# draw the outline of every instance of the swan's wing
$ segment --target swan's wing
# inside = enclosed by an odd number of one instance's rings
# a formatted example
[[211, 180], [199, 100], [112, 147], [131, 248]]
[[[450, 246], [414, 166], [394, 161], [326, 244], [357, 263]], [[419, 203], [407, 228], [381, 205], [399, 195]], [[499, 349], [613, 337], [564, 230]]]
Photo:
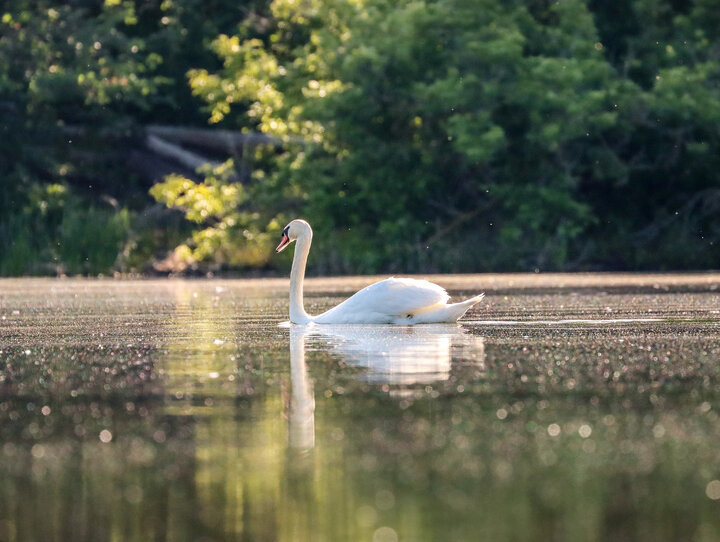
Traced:
[[373, 284], [358, 292], [355, 296], [362, 296], [367, 304], [378, 308], [382, 307], [389, 315], [400, 315], [438, 304], [445, 304], [450, 297], [444, 288], [428, 281], [408, 278], [397, 278], [393, 277]]
[[334, 308], [317, 317], [315, 321], [322, 323], [336, 323], [371, 322], [381, 323], [383, 315], [390, 318], [406, 315], [415, 311], [435, 305], [446, 303], [449, 297], [446, 291], [441, 287], [428, 281], [408, 278], [389, 278], [366, 287]]

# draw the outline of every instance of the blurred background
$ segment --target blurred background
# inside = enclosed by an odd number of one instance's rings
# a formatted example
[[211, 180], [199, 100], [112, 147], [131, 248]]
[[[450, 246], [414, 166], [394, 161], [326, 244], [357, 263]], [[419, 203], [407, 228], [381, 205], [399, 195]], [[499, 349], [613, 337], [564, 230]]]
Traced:
[[310, 271], [317, 274], [524, 271], [716, 269], [720, 266], [720, 15], [716, 0], [136, 0], [5, 0], [0, 6], [0, 276], [135, 273], [275, 273], [292, 256], [271, 257], [280, 230], [289, 219], [304, 216], [316, 230]]

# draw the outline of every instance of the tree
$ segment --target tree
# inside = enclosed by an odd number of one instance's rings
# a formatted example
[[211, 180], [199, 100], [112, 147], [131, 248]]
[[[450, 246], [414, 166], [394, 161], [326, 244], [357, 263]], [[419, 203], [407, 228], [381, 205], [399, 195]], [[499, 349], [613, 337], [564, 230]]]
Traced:
[[[622, 268], [688, 265], [679, 243], [691, 241], [699, 224], [710, 239], [693, 245], [695, 265], [711, 265], [718, 260], [708, 243], [718, 240], [714, 216], [718, 178], [710, 153], [717, 141], [717, 41], [708, 2], [698, 2], [690, 9], [659, 0], [640, 0], [623, 4], [631, 19], [617, 28], [611, 26], [618, 4], [572, 0], [557, 2], [335, 0], [331, 2], [276, 0], [269, 6], [273, 23], [263, 37], [220, 36], [213, 45], [223, 61], [222, 71], [195, 70], [191, 75], [193, 90], [210, 104], [212, 121], [237, 122], [286, 139], [287, 145], [269, 175], [258, 176], [250, 188], [253, 198], [270, 202], [264, 213], [306, 214], [318, 229], [319, 249], [313, 254], [319, 269], [332, 271], [525, 269], [606, 266]], [[672, 210], [694, 217], [692, 228], [668, 229]], [[656, 243], [669, 243], [666, 251], [657, 252]]]
[[[125, 267], [127, 257], [134, 247], [136, 264], [152, 256], [155, 241], [172, 242], [184, 233], [184, 227], [166, 237], [162, 229], [135, 219], [133, 212], [148, 205], [145, 180], [137, 174], [144, 143], [143, 125], [149, 122], [206, 123], [199, 103], [193, 99], [184, 76], [188, 61], [197, 66], [218, 66], [217, 60], [203, 43], [232, 28], [260, 2], [237, 2], [186, 0], [153, 0], [145, 3], [126, 0], [74, 0], [70, 2], [11, 0], [0, 10], [0, 111], [2, 115], [0, 155], [0, 274], [45, 273], [97, 273]], [[110, 236], [98, 237], [89, 221]]]

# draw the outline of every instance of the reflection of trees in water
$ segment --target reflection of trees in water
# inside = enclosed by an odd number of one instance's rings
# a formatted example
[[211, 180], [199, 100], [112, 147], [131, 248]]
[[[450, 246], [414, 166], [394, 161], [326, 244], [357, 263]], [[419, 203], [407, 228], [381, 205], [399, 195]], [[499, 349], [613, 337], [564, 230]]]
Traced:
[[[481, 532], [486, 539], [584, 539], [589, 533], [642, 540], [673, 540], [691, 532], [718, 533], [718, 517], [704, 491], [708, 480], [697, 473], [719, 463], [717, 418], [691, 410], [680, 420], [674, 406], [650, 408], [641, 401], [626, 408], [612, 398], [598, 402], [580, 393], [562, 393], [557, 386], [538, 397], [509, 386], [515, 369], [554, 368], [579, 351], [564, 341], [551, 355], [540, 348], [525, 352], [516, 337], [510, 349], [495, 341], [486, 354], [483, 340], [453, 325], [448, 329], [390, 327], [370, 333], [363, 329], [290, 328], [290, 365], [286, 343], [234, 361], [238, 346], [197, 346], [213, 339], [210, 303], [193, 312], [197, 327], [189, 326], [175, 344], [149, 354], [148, 362], [164, 370], [178, 364], [166, 396], [127, 401], [121, 396], [83, 396], [54, 405], [49, 416], [38, 415], [43, 401], [0, 398], [0, 523], [0, 540], [343, 540], [371, 540], [378, 527], [391, 526], [402, 539], [456, 540], [475, 539]], [[192, 388], [193, 379], [230, 361], [265, 368], [246, 372], [228, 387], [214, 381]], [[589, 439], [578, 435], [579, 424], [594, 422]], [[591, 371], [590, 356], [577, 356], [584, 370]], [[105, 445], [97, 437], [106, 428], [113, 438]], [[563, 429], [555, 438], [547, 433], [552, 422]], [[658, 423], [664, 426], [664, 441], [652, 434]], [[290, 390], [286, 402], [280, 389]]]
[[[44, 428], [45, 435], [35, 441], [25, 438], [3, 440], [0, 455], [0, 540], [129, 540], [166, 539], [169, 526], [180, 517], [188, 518], [183, 527], [189, 535], [202, 535], [205, 530], [203, 525], [190, 519], [197, 504], [192, 475], [196, 467], [191, 424], [186, 420], [156, 417], [151, 404], [143, 403], [142, 412], [123, 413], [123, 403], [115, 405], [112, 413], [108, 404], [82, 402], [53, 409], [51, 427]], [[17, 413], [25, 411], [25, 416], [15, 417], [15, 422], [29, 427], [37, 423], [37, 417], [26, 410], [27, 404], [15, 404]], [[98, 434], [109, 429], [114, 435], [110, 443], [100, 442]]]

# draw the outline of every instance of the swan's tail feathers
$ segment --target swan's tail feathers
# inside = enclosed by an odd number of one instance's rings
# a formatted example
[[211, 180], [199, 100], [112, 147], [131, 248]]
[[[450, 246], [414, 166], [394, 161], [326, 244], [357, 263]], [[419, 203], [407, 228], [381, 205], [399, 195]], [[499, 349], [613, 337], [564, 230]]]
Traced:
[[461, 318], [469, 309], [478, 303], [484, 298], [485, 294], [483, 293], [476, 296], [461, 302], [453, 304], [448, 305], [448, 308], [451, 312], [453, 320], [457, 320]]
[[416, 312], [413, 316], [413, 323], [431, 323], [454, 322], [461, 318], [470, 308], [479, 302], [484, 298], [484, 293], [458, 303], [450, 304], [437, 304], [422, 311]]

